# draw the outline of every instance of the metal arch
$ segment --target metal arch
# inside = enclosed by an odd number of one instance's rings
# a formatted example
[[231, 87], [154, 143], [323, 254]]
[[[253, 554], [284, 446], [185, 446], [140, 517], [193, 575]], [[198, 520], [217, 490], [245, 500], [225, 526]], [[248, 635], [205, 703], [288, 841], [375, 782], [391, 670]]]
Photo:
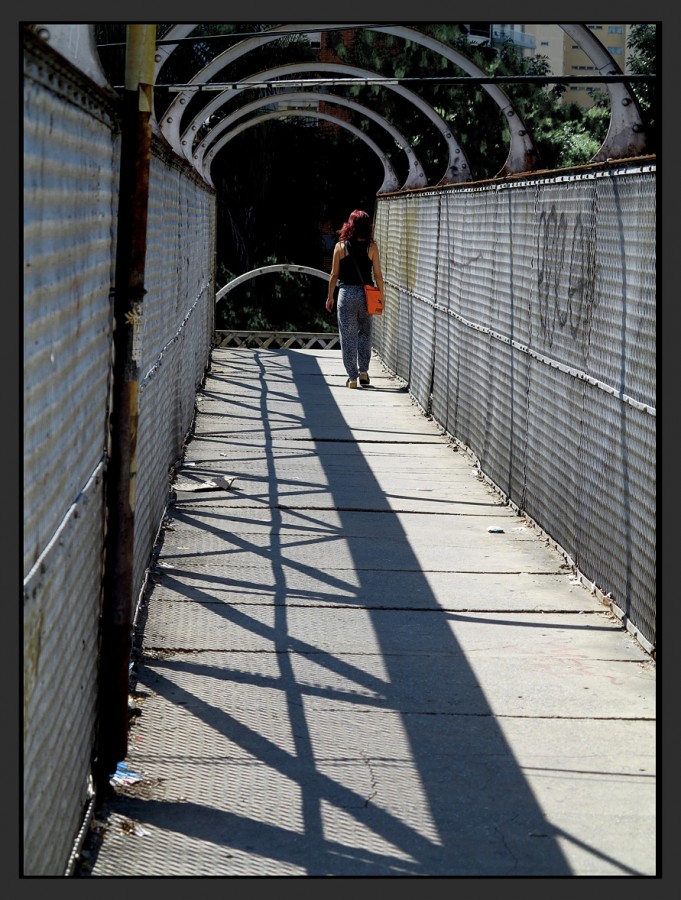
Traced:
[[313, 275], [329, 281], [329, 273], [323, 271], [309, 266], [294, 264], [282, 263], [259, 267], [242, 274], [226, 284], [216, 293], [215, 300], [216, 303], [229, 292], [240, 284], [255, 277], [265, 274], [282, 271], [290, 271]]
[[[635, 96], [624, 83], [607, 83], [611, 104], [611, 119], [606, 139], [592, 161], [640, 155], [647, 150], [647, 138], [640, 108]], [[100, 84], [109, 86], [95, 51], [92, 25], [52, 24], [33, 26], [35, 30], [46, 29], [46, 40]], [[572, 37], [591, 60], [597, 65], [600, 74], [622, 74], [618, 64], [584, 24], [558, 23], [560, 28]], [[484, 74], [466, 57], [443, 44], [409, 28], [386, 26], [373, 28], [422, 44], [450, 59], [470, 74]], [[181, 122], [181, 108], [187, 101], [185, 91], [171, 105], [164, 115], [164, 122], [159, 124], [153, 116], [154, 131], [159, 130], [177, 153], [182, 156], [182, 149], [179, 143], [179, 129]], [[266, 33], [242, 42], [219, 56], [193, 77], [192, 82], [201, 76], [208, 77], [207, 69], [215, 64], [220, 68], [257, 46], [277, 38]], [[499, 174], [505, 174], [518, 170], [518, 160], [524, 158], [529, 163], [530, 156], [514, 153], [514, 138], [516, 132], [511, 126], [511, 145], [506, 163]], [[164, 36], [164, 40], [181, 40], [195, 29], [199, 23], [181, 23], [172, 27]], [[496, 101], [508, 118], [515, 114], [506, 95], [495, 86], [483, 86]], [[164, 44], [156, 48], [155, 61], [155, 81], [163, 65], [178, 44]], [[528, 170], [536, 165], [536, 154], [528, 137], [525, 147], [534, 158], [533, 165], [520, 170]], [[304, 26], [297, 25], [273, 26], [279, 31], [295, 31]], [[517, 137], [527, 137], [523, 126]], [[230, 60], [223, 60], [227, 53]], [[168, 116], [172, 109], [176, 114]], [[519, 116], [516, 122], [522, 126]], [[176, 131], [177, 140], [173, 140]], [[447, 176], [440, 183], [446, 182]]]
[[[511, 137], [508, 157], [498, 176], [534, 170], [537, 163], [537, 154], [524, 124], [507, 95], [496, 85], [481, 85], [497, 104], [507, 121]], [[275, 36], [264, 32], [260, 35], [246, 39], [218, 55], [192, 78], [189, 84], [212, 77], [228, 64], [254, 49], [279, 38], [282, 33], [293, 32], [305, 29], [314, 30], [344, 27], [343, 23], [296, 24], [275, 26], [270, 30], [278, 32]], [[436, 40], [407, 27], [375, 25], [371, 30], [395, 35], [427, 47], [453, 62], [470, 75], [483, 77], [487, 74], [461, 53]], [[183, 153], [180, 139], [181, 107], [186, 104], [190, 91], [183, 91], [170, 105], [160, 126], [165, 137], [178, 155]]]
[[66, 24], [31, 24], [30, 28], [36, 35], [64, 57], [99, 86], [113, 91], [101, 64], [96, 48], [94, 33], [95, 26], [91, 24]]
[[284, 118], [290, 116], [300, 116], [324, 119], [337, 125], [349, 131], [367, 144], [379, 158], [384, 168], [384, 180], [376, 193], [383, 193], [399, 190], [399, 180], [390, 162], [379, 146], [361, 130], [342, 119], [316, 110], [298, 110], [286, 109], [266, 113], [249, 120], [243, 123], [221, 138], [217, 142], [208, 152], [204, 158], [203, 169], [199, 172], [208, 183], [214, 186], [210, 174], [210, 166], [215, 155], [231, 140], [245, 130], [256, 124], [275, 118]]
[[271, 106], [286, 102], [313, 101], [345, 106], [377, 122], [388, 132], [407, 155], [409, 164], [409, 172], [403, 188], [422, 187], [427, 184], [425, 173], [413, 150], [402, 134], [381, 116], [355, 101], [329, 93], [323, 93], [312, 91], [289, 91], [284, 93], [270, 95], [252, 101], [220, 120], [199, 145], [194, 157], [197, 169], [202, 166], [204, 157], [213, 138], [228, 128], [240, 118], [264, 106]]
[[[417, 94], [401, 85], [388, 84], [384, 86], [402, 96], [418, 108], [435, 126], [443, 136], [448, 150], [448, 164], [444, 175], [438, 184], [442, 185], [462, 181], [471, 170], [464, 152], [452, 134], [449, 127], [433, 108]], [[374, 71], [339, 63], [311, 63], [303, 62], [278, 66], [240, 80], [240, 84], [276, 79], [281, 76], [302, 72], [338, 72], [357, 77], [375, 78]], [[207, 117], [237, 95], [230, 89], [226, 89], [214, 98], [195, 116], [181, 136], [181, 142], [185, 155], [192, 153], [193, 139], [200, 126]]]
[[[168, 40], [175, 40], [179, 41], [189, 35], [198, 25], [198, 23], [181, 23], [174, 26], [165, 33], [163, 37], [164, 42]], [[156, 47], [155, 57], [154, 78], [155, 83], [162, 67], [172, 52], [177, 48], [178, 44], [164, 44]]]
[[[647, 139], [641, 110], [635, 96], [624, 83], [607, 82], [606, 86], [610, 97], [611, 111], [609, 130], [602, 145], [590, 162], [598, 162], [610, 159], [619, 159], [641, 155], [647, 151]], [[583, 24], [560, 24], [559, 26], [574, 40], [598, 68], [599, 74], [608, 75], [621, 74], [621, 70], [616, 61], [590, 30]]]
[[[191, 78], [188, 84], [193, 84], [210, 78], [231, 62], [264, 44], [278, 39], [282, 32], [286, 33], [316, 27], [302, 24], [275, 26], [260, 35], [242, 40], [235, 45], [219, 54]], [[191, 91], [181, 91], [171, 103], [163, 115], [163, 121], [159, 123], [162, 132], [173, 150], [180, 156], [184, 155], [180, 139], [180, 132], [182, 113], [182, 106], [186, 105], [188, 99], [191, 95]], [[342, 23], [333, 23], [317, 27], [322, 28], [337, 28], [342, 27]], [[197, 27], [198, 23], [186, 23], [184, 27], [191, 29]], [[277, 31], [276, 35], [268, 34], [268, 31]]]
[[[536, 150], [522, 119], [515, 109], [509, 97], [496, 85], [481, 85], [499, 107], [506, 119], [510, 135], [510, 144], [507, 159], [496, 177], [530, 171], [536, 168], [538, 158]], [[398, 26], [390, 26], [378, 29], [410, 41], [423, 45], [453, 62], [471, 76], [483, 76], [487, 74], [460, 52], [448, 47], [441, 42], [406, 27]]]

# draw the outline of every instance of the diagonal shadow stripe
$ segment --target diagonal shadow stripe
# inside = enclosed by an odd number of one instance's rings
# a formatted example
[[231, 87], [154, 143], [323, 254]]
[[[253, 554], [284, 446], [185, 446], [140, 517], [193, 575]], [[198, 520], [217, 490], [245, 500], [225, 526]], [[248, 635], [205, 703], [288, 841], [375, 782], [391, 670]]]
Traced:
[[[212, 573], [176, 570], [162, 577], [184, 601], [172, 604], [150, 597], [154, 613], [165, 604], [170, 616], [181, 606], [209, 630], [211, 652], [226, 658], [220, 668], [178, 656], [202, 651], [187, 638], [160, 660], [142, 657], [138, 680], [152, 684], [154, 693], [209, 728], [219, 748], [221, 737], [262, 770], [291, 780], [297, 788], [295, 807], [278, 809], [276, 828], [232, 807], [223, 810], [196, 803], [183, 807], [154, 798], [116, 797], [115, 808], [167, 830], [256, 854], [321, 875], [562, 876], [574, 874], [561, 846], [569, 841], [624, 872], [631, 870], [546, 817], [451, 626], [452, 620], [491, 628], [518, 624], [511, 616], [470, 617], [441, 609], [396, 514], [385, 506], [385, 497], [338, 405], [314, 355], [293, 351], [241, 351], [249, 366], [249, 398], [233, 402], [231, 387], [238, 376], [222, 376], [220, 359], [234, 360], [234, 354], [217, 354], [210, 388], [214, 404], [224, 404], [226, 429], [237, 430], [240, 414], [245, 416], [251, 449], [263, 454], [263, 491], [253, 509], [267, 510], [269, 542], [265, 548], [242, 535], [228, 534], [230, 549]], [[326, 553], [351, 533], [352, 520], [338, 501], [334, 507], [341, 525], [315, 535], [319, 556], [318, 568], [288, 559], [285, 527], [276, 453], [282, 439], [271, 429], [273, 395], [295, 399], [302, 412], [293, 416], [309, 433], [307, 440], [324, 474], [329, 500], [341, 498], [351, 477], [367, 508], [379, 508], [381, 536], [401, 549], [401, 567], [418, 579], [419, 602], [430, 609], [415, 615], [408, 607], [385, 609], [390, 598], [376, 593], [374, 576], [351, 540], [346, 543], [355, 583], [343, 579], [326, 564]], [[253, 610], [237, 603], [217, 603], [210, 586], [249, 580], [248, 560], [266, 558], [268, 566], [267, 598]], [[277, 695], [276, 713], [292, 747], [285, 750], [252, 723], [275, 712], [250, 707], [251, 689]], [[362, 759], [374, 788], [367, 796], [331, 777], [326, 768], [333, 759]], [[209, 439], [226, 447], [225, 466], [232, 466], [244, 449], [219, 430], [201, 431], [190, 453]], [[303, 609], [290, 605], [302, 575], [318, 584], [317, 603]], [[345, 470], [330, 462], [330, 435], [354, 445]], [[330, 609], [323, 602], [335, 589], [355, 596], [357, 603]], [[233, 652], [257, 654], [254, 671], [239, 670]], [[335, 812], [353, 818], [357, 830], [336, 832]], [[220, 537], [220, 506], [213, 501], [216, 525], [196, 524]], [[180, 501], [174, 505], [184, 524], [191, 524], [191, 509]], [[209, 703], [193, 681], [221, 699]], [[363, 837], [370, 833], [383, 843], [379, 852]], [[256, 671], [259, 657], [277, 674]], [[399, 747], [386, 742], [387, 735], [399, 734]], [[277, 373], [277, 389], [270, 388], [273, 367]], [[248, 510], [240, 507], [237, 515], [248, 521]], [[287, 812], [301, 825], [286, 824]]]

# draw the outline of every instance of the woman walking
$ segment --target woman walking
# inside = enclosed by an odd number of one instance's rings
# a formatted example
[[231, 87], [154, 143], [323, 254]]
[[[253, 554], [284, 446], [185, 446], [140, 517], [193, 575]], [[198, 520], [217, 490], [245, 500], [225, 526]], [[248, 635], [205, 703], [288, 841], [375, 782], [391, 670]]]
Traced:
[[332, 312], [334, 304], [334, 292], [337, 282], [339, 287], [337, 313], [343, 363], [348, 376], [346, 386], [352, 388], [370, 383], [368, 372], [372, 346], [371, 340], [372, 318], [367, 311], [363, 285], [372, 283], [372, 271], [376, 285], [385, 298], [378, 246], [371, 236], [371, 219], [364, 210], [353, 210], [339, 232], [339, 239], [334, 249], [326, 303], [326, 310]]

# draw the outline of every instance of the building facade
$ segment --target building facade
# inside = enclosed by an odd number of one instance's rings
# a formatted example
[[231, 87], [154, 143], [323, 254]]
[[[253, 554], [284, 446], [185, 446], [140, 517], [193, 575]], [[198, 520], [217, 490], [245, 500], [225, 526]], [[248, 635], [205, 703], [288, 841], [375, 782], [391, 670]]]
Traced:
[[[566, 32], [557, 23], [531, 24], [511, 24], [471, 23], [466, 25], [470, 42], [475, 43], [489, 42], [493, 47], [510, 39], [518, 46], [526, 56], [547, 56], [551, 74], [584, 76], [590, 73], [598, 74], [597, 68], [593, 62]], [[586, 24], [615, 60], [624, 73], [628, 73], [628, 59], [627, 40], [631, 24]], [[566, 87], [562, 102], [574, 103], [586, 109], [594, 103], [594, 94], [605, 89], [602, 84], [575, 83]]]

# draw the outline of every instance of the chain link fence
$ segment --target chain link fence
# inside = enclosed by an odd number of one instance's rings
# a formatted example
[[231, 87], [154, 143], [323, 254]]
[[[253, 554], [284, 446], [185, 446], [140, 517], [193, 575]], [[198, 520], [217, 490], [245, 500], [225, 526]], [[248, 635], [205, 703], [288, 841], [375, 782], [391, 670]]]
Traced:
[[656, 649], [656, 171], [654, 165], [602, 166], [577, 174], [556, 174], [378, 198], [374, 233], [381, 249], [387, 296], [386, 310], [374, 325], [375, 346], [387, 366], [407, 381], [414, 399], [456, 440], [471, 452], [490, 481], [557, 544], [580, 575], [606, 600], [649, 652]]

